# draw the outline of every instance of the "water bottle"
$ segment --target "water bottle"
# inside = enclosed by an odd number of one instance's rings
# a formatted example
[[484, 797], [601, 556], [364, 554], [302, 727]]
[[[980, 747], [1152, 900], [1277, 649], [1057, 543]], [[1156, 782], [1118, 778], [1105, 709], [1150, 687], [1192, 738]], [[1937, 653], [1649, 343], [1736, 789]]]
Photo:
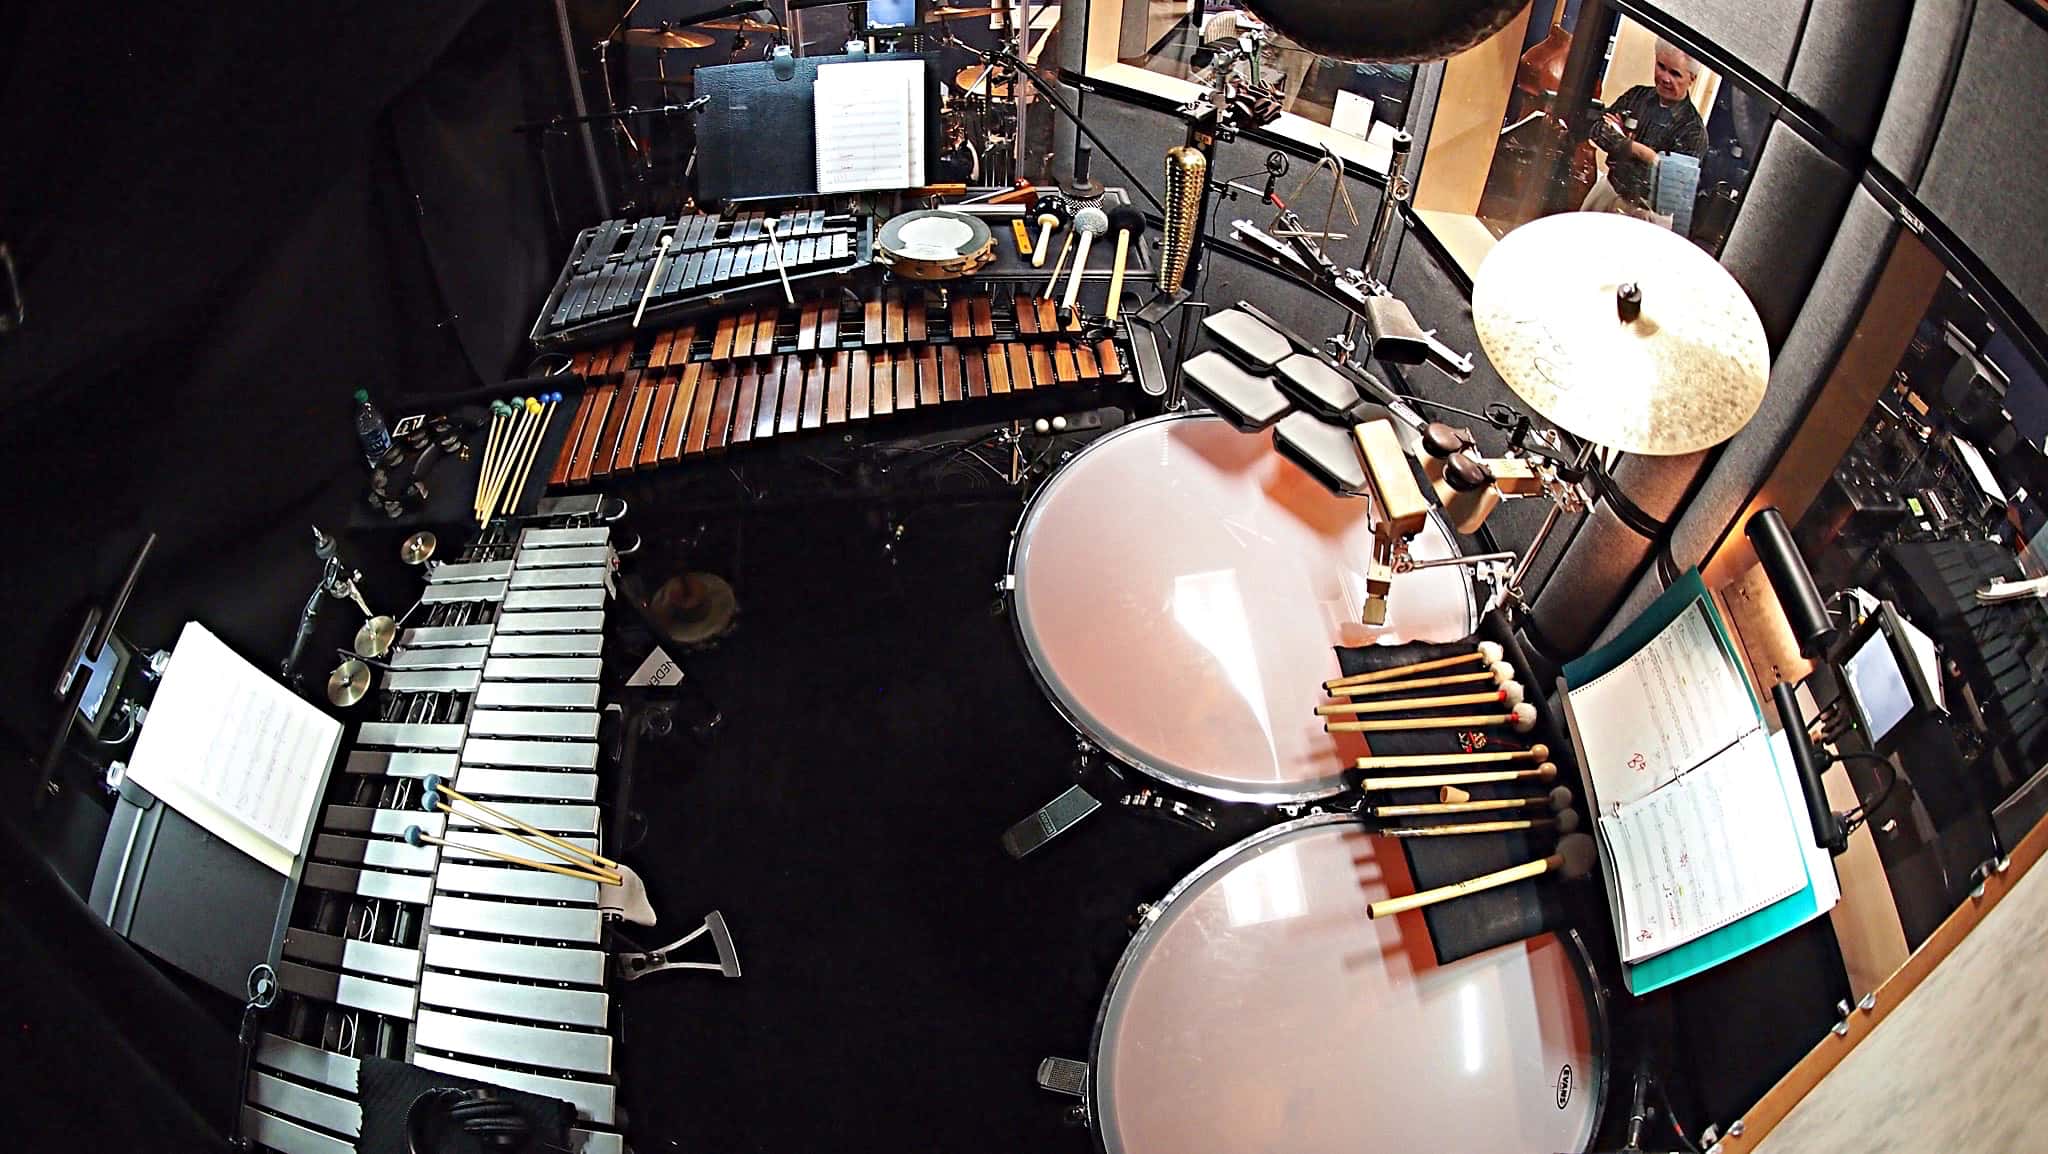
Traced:
[[356, 404], [354, 419], [355, 430], [367, 462], [373, 467], [377, 466], [391, 449], [392, 441], [390, 433], [382, 416], [372, 403], [366, 390], [358, 389], [352, 394]]

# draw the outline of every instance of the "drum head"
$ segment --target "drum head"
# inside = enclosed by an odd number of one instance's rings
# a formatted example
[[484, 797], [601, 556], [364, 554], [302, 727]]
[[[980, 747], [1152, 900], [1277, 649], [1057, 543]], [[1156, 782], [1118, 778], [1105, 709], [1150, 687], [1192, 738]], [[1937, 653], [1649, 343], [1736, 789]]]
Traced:
[[[1475, 627], [1475, 604], [1463, 567], [1424, 569], [1396, 577], [1385, 627], [1360, 625], [1373, 539], [1366, 501], [1336, 497], [1274, 451], [1269, 432], [1242, 436], [1216, 417], [1167, 416], [1127, 426], [1089, 446], [1036, 493], [1018, 530], [1012, 563], [1017, 628], [1030, 663], [1052, 699], [1082, 733], [1117, 758], [1160, 779], [1216, 798], [1271, 803], [1327, 796], [1342, 790], [1341, 768], [1366, 750], [1356, 736], [1324, 734], [1315, 710], [1324, 680], [1340, 675], [1333, 645], [1458, 640]], [[1410, 548], [1417, 559], [1451, 557], [1456, 549], [1435, 519]]]
[[1179, 885], [1132, 941], [1119, 965], [1098, 1019], [1091, 1082], [1095, 1125], [1108, 1154], [1347, 1154], [1422, 1151], [1499, 1154], [1584, 1150], [1594, 1135], [1605, 1085], [1601, 1029], [1583, 955], [1574, 942], [1547, 935], [1437, 967], [1420, 913], [1370, 921], [1365, 906], [1389, 893], [1382, 869], [1404, 878], [1398, 847], [1339, 816], [1325, 816], [1277, 826], [1214, 858]]

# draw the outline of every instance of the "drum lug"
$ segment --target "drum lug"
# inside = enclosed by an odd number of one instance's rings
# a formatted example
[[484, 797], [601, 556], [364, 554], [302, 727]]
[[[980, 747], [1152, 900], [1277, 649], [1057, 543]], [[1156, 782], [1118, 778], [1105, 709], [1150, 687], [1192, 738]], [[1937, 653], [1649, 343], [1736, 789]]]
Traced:
[[1214, 832], [1218, 826], [1216, 816], [1204, 808], [1165, 795], [1145, 787], [1141, 787], [1123, 796], [1120, 801], [1124, 806], [1150, 811], [1207, 832]]

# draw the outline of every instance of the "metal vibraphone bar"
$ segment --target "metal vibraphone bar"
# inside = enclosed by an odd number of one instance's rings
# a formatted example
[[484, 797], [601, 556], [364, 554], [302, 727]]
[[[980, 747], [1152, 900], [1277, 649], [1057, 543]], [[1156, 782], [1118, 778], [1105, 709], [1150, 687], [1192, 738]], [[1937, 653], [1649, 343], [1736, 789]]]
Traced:
[[579, 486], [620, 473], [656, 468], [744, 444], [936, 407], [1043, 390], [1098, 386], [1124, 379], [1126, 359], [1113, 330], [1084, 328], [1076, 314], [1062, 320], [1053, 304], [1015, 285], [950, 291], [895, 287], [874, 290], [857, 304], [837, 295], [788, 306], [749, 307], [651, 334], [643, 354], [635, 339], [577, 354], [573, 368], [588, 384], [549, 479], [555, 486]]
[[[872, 262], [872, 222], [813, 209], [781, 213], [741, 212], [729, 218], [713, 214], [609, 220], [580, 233], [529, 334], [537, 347], [562, 349], [628, 334], [644, 297], [647, 307], [642, 324], [661, 325], [716, 298], [740, 297], [756, 291], [781, 291], [774, 249], [779, 245], [782, 271], [794, 282], [840, 276]], [[767, 220], [776, 219], [774, 238], [769, 238]]]
[[[430, 812], [420, 804], [428, 776], [577, 847], [602, 853], [598, 781], [599, 684], [605, 612], [614, 560], [608, 526], [574, 518], [542, 528], [497, 521], [457, 561], [433, 566], [413, 624], [399, 632], [379, 689], [376, 717], [361, 724], [324, 804], [278, 964], [280, 997], [256, 1046], [242, 1114], [243, 1133], [257, 1145], [290, 1154], [350, 1154], [363, 1123], [356, 1096], [361, 1059], [381, 1057], [571, 1102], [577, 1115], [570, 1148], [591, 1154], [622, 1151], [599, 884], [494, 859], [492, 852], [533, 860], [533, 848], [452, 812]], [[413, 828], [448, 845], [407, 843]]]

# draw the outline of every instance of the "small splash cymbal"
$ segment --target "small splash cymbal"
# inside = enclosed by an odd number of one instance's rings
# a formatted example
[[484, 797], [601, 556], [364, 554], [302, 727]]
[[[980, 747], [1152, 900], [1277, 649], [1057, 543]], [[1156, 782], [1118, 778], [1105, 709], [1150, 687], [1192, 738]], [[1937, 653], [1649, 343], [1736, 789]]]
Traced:
[[402, 563], [410, 565], [422, 564], [433, 556], [438, 543], [436, 535], [429, 531], [422, 530], [414, 533], [403, 542], [400, 553]]
[[361, 660], [350, 658], [338, 665], [327, 680], [326, 693], [330, 702], [338, 708], [347, 708], [359, 702], [367, 692], [371, 677], [370, 667]]
[[388, 615], [381, 615], [367, 619], [356, 633], [352, 649], [359, 657], [370, 659], [381, 657], [390, 650], [396, 633], [396, 623], [394, 618]]

